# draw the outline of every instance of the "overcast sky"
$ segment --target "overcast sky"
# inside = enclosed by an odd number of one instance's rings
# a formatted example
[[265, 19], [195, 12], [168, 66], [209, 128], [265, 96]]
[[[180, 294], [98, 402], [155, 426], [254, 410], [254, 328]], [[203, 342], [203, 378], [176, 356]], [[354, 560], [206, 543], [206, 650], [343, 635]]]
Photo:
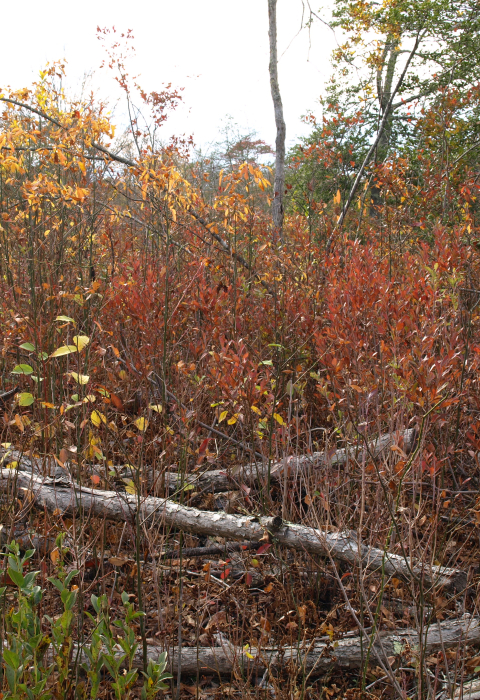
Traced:
[[[99, 69], [105, 54], [96, 32], [97, 27], [115, 27], [120, 31], [133, 30], [136, 55], [130, 66], [132, 73], [141, 75], [139, 81], [145, 89], [160, 91], [166, 82], [183, 88], [184, 106], [176, 111], [163, 128], [165, 137], [171, 134], [193, 134], [197, 145], [204, 146], [217, 139], [222, 120], [229, 114], [244, 129], [253, 129], [270, 144], [274, 145], [275, 129], [268, 74], [268, 19], [267, 0], [86, 0], [74, 3], [65, 0], [2, 2], [2, 61], [0, 69], [0, 89], [28, 87], [48, 61], [67, 59], [68, 85], [77, 93], [84, 74], [93, 71], [93, 85], [102, 97], [114, 102], [119, 96], [110, 70]], [[316, 108], [317, 101], [331, 72], [330, 54], [337, 41], [326, 25], [317, 23], [309, 33], [305, 29], [299, 33], [302, 16], [302, 0], [278, 0], [278, 23], [279, 75], [289, 143], [308, 130], [300, 122], [301, 115]], [[318, 10], [314, 0], [311, 9]]]

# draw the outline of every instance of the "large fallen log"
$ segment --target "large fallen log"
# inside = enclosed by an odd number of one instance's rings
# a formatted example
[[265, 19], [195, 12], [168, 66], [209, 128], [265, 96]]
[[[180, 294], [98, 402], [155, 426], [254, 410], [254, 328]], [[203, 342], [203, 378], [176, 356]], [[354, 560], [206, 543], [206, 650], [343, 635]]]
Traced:
[[408, 560], [401, 556], [359, 543], [353, 532], [327, 532], [303, 525], [284, 522], [278, 517], [262, 517], [233, 515], [222, 512], [210, 512], [178, 504], [171, 500], [150, 496], [139, 498], [131, 494], [80, 487], [72, 481], [59, 483], [53, 480], [13, 469], [0, 469], [0, 491], [9, 491], [15, 483], [17, 494], [22, 492], [29, 495], [40, 506], [52, 512], [71, 514], [81, 512], [121, 522], [134, 519], [138, 509], [141, 522], [154, 521], [189, 532], [223, 537], [229, 540], [244, 540], [255, 542], [271, 537], [280, 544], [292, 549], [333, 558], [376, 571], [384, 570], [386, 574], [408, 581], [414, 578], [422, 580], [425, 587], [436, 586], [455, 591], [465, 590], [467, 579], [464, 571]]
[[[165, 488], [169, 493], [174, 493], [187, 484], [193, 484], [197, 490], [219, 492], [231, 490], [234, 484], [248, 484], [265, 482], [270, 474], [270, 479], [278, 481], [286, 476], [293, 477], [301, 473], [305, 474], [310, 470], [318, 469], [325, 466], [343, 465], [354, 460], [360, 463], [373, 457], [377, 458], [394, 445], [399, 445], [406, 454], [412, 451], [416, 437], [416, 429], [410, 429], [397, 433], [385, 434], [369, 443], [368, 449], [361, 445], [324, 452], [315, 452], [310, 455], [298, 456], [290, 456], [278, 461], [253, 462], [230, 470], [216, 469], [194, 474], [181, 475], [175, 472], [158, 473], [158, 480], [164, 482]], [[11, 449], [0, 452], [0, 457], [5, 465], [14, 461], [22, 471], [31, 471], [38, 475], [60, 477], [66, 473], [53, 458], [40, 458]], [[124, 476], [131, 476], [131, 469], [123, 470], [121, 466], [116, 468]], [[91, 471], [103, 476], [101, 469], [92, 465]], [[153, 472], [152, 468], [148, 466], [144, 468], [151, 480]]]
[[368, 449], [363, 446], [355, 446], [324, 452], [315, 452], [310, 455], [296, 456], [290, 456], [278, 461], [253, 462], [230, 470], [213, 470], [207, 471], [200, 475], [189, 475], [181, 477], [175, 473], [169, 473], [165, 475], [166, 486], [171, 493], [177, 490], [185, 483], [193, 483], [196, 489], [205, 491], [209, 490], [217, 492], [230, 490], [234, 484], [249, 484], [266, 481], [269, 475], [271, 480], [278, 481], [286, 476], [291, 477], [326, 466], [343, 465], [350, 461], [356, 461], [360, 463], [364, 460], [369, 461], [373, 458], [377, 458], [397, 443], [407, 454], [412, 451], [416, 437], [416, 429], [409, 429], [399, 433], [386, 434], [369, 443]]
[[[229, 676], [236, 668], [257, 675], [263, 673], [267, 668], [275, 672], [290, 668], [314, 675], [321, 675], [333, 668], [354, 669], [363, 668], [370, 639], [367, 635], [347, 637], [334, 642], [315, 640], [303, 642], [293, 646], [280, 649], [266, 648], [243, 648], [232, 645], [225, 639], [220, 647], [182, 647], [180, 651], [178, 647], [168, 650], [168, 668], [173, 675], [178, 675], [179, 669], [182, 675], [213, 673]], [[465, 645], [480, 645], [480, 618], [465, 617], [458, 620], [449, 620], [433, 624], [421, 637], [416, 630], [408, 629], [377, 633], [369, 658], [370, 663], [378, 664], [379, 660], [385, 665], [398, 659], [402, 666], [417, 666], [421, 656], [425, 658], [437, 651], [459, 646], [464, 650]], [[156, 660], [163, 649], [148, 645], [147, 654], [149, 659]], [[143, 663], [142, 651], [140, 647], [135, 654], [134, 665], [139, 668]], [[79, 651], [80, 660], [86, 662], [87, 658]]]

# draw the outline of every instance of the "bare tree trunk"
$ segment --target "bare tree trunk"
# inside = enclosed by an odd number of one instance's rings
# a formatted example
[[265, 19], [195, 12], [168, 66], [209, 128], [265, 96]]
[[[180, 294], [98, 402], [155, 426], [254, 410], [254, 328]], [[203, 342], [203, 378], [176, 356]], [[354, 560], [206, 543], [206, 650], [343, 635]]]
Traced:
[[283, 205], [285, 184], [285, 147], [286, 127], [283, 114], [283, 108], [278, 80], [277, 59], [277, 35], [276, 12], [277, 0], [268, 0], [270, 57], [269, 68], [271, 91], [274, 108], [277, 133], [276, 138], [276, 156], [275, 165], [274, 196], [272, 210], [275, 230], [283, 243], [283, 229], [284, 209]]
[[326, 249], [327, 255], [330, 250], [336, 232], [342, 225], [355, 195], [366, 168], [381, 139], [392, 109], [394, 99], [404, 80], [411, 62], [416, 53], [424, 34], [419, 30], [414, 46], [408, 57], [407, 61], [402, 73], [388, 102], [385, 107], [382, 119], [379, 125], [377, 135], [368, 152], [358, 172], [347, 199], [336, 225], [327, 242]]

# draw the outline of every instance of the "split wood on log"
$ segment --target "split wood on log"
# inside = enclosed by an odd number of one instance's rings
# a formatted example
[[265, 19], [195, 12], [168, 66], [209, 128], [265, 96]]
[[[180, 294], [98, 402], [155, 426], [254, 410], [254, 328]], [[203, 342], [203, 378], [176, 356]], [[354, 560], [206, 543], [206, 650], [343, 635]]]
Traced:
[[[357, 669], [364, 665], [370, 638], [365, 635], [348, 637], [334, 643], [317, 640], [307, 641], [294, 646], [280, 649], [266, 648], [251, 648], [247, 651], [224, 640], [220, 647], [182, 647], [180, 651], [178, 647], [168, 650], [168, 669], [176, 676], [180, 668], [182, 676], [210, 673], [230, 675], [236, 668], [257, 675], [268, 669], [275, 672], [290, 668], [314, 675], [322, 675], [332, 668]], [[435, 622], [421, 638], [416, 630], [408, 629], [377, 633], [370, 657], [370, 663], [375, 664], [380, 661], [387, 665], [392, 658], [400, 660], [402, 665], [418, 665], [421, 650], [423, 659], [439, 650], [445, 650], [453, 647], [480, 644], [480, 618], [465, 617], [461, 619]], [[148, 645], [147, 652], [148, 658], [156, 661], [162, 649]], [[133, 662], [136, 667], [142, 667], [142, 649], [138, 648]], [[79, 651], [80, 661], [88, 662], [86, 656]]]
[[[222, 512], [210, 512], [178, 504], [169, 499], [147, 496], [140, 499], [140, 517], [143, 522], [154, 520], [187, 532], [223, 537], [229, 540], [243, 540], [258, 542], [270, 534], [279, 544], [295, 550], [323, 556], [328, 556], [355, 565], [361, 563], [364, 568], [380, 571], [383, 567], [385, 573], [407, 581], [414, 577], [422, 580], [425, 586], [438, 586], [449, 590], [460, 591], [465, 589], [467, 580], [466, 573], [460, 570], [433, 565], [425, 562], [407, 561], [404, 557], [359, 543], [353, 532], [327, 532], [303, 525], [284, 522], [278, 517], [262, 517], [233, 515]], [[52, 512], [57, 511], [67, 514], [82, 512], [118, 521], [123, 521], [134, 518], [138, 504], [137, 496], [124, 493], [81, 487], [74, 483], [60, 483], [28, 473], [11, 469], [0, 469], [0, 491], [9, 491], [15, 483], [17, 494], [22, 490], [36, 500], [37, 504]]]

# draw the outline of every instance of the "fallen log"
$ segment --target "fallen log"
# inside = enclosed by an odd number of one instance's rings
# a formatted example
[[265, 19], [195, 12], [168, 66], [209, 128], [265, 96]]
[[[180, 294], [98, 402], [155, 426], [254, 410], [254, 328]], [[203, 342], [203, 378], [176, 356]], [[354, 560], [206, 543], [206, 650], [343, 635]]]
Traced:
[[[385, 434], [369, 443], [368, 449], [363, 446], [355, 446], [339, 449], [332, 452], [315, 452], [310, 455], [286, 457], [282, 460], [271, 462], [253, 462], [230, 470], [220, 469], [206, 471], [202, 473], [181, 475], [175, 472], [158, 473], [159, 480], [164, 480], [165, 488], [169, 493], [174, 493], [186, 485], [192, 484], [200, 491], [212, 491], [216, 492], [229, 491], [235, 483], [251, 484], [257, 482], [265, 482], [270, 474], [270, 479], [277, 481], [287, 476], [292, 477], [310, 470], [327, 466], [342, 465], [354, 460], [360, 462], [378, 457], [394, 445], [399, 445], [407, 455], [413, 449], [416, 438], [416, 429], [409, 429], [398, 433]], [[0, 463], [16, 462], [19, 469], [37, 474], [61, 478], [66, 473], [53, 458], [40, 458], [10, 449], [0, 453]], [[132, 477], [132, 469], [116, 468], [124, 476]], [[91, 471], [103, 477], [101, 469], [92, 466]], [[153, 470], [148, 466], [144, 468], [151, 480]]]
[[163, 559], [178, 559], [182, 557], [186, 559], [191, 558], [200, 558], [220, 555], [228, 557], [229, 553], [258, 549], [260, 543], [252, 542], [244, 542], [240, 543], [226, 543], [225, 545], [209, 546], [190, 548], [185, 548], [181, 550], [172, 550], [166, 551], [163, 555]]
[[405, 557], [359, 543], [353, 532], [327, 532], [303, 525], [285, 522], [278, 517], [232, 515], [224, 512], [210, 512], [178, 504], [171, 500], [150, 496], [139, 498], [131, 494], [80, 487], [72, 481], [67, 483], [39, 477], [34, 474], [10, 469], [0, 469], [0, 491], [9, 491], [15, 483], [17, 494], [25, 493], [40, 506], [52, 511], [70, 515], [81, 512], [121, 522], [134, 519], [138, 508], [141, 522], [154, 521], [192, 533], [218, 536], [231, 540], [244, 540], [255, 542], [273, 537], [276, 542], [291, 549], [333, 558], [376, 571], [384, 570], [386, 574], [408, 581], [415, 577], [428, 587], [438, 586], [451, 591], [462, 591], [466, 588], [467, 577], [464, 571], [404, 559]]
[[328, 452], [315, 452], [310, 455], [296, 456], [289, 456], [279, 461], [267, 462], [255, 462], [234, 468], [228, 471], [224, 469], [210, 470], [198, 475], [186, 475], [182, 477], [175, 473], [165, 473], [165, 483], [170, 493], [177, 491], [183, 485], [193, 483], [195, 488], [204, 491], [210, 490], [217, 492], [231, 490], [233, 484], [238, 483], [250, 484], [267, 480], [270, 473], [270, 480], [278, 481], [286, 476], [293, 477], [310, 469], [317, 469], [327, 466], [340, 466], [354, 460], [361, 463], [364, 459], [370, 461], [372, 457], [377, 458], [395, 444], [399, 444], [407, 455], [413, 449], [416, 438], [416, 429], [409, 429], [399, 433], [386, 434], [369, 443], [368, 449], [359, 445]]
[[[214, 673], [226, 676], [237, 670], [258, 675], [268, 669], [275, 672], [289, 668], [314, 675], [321, 675], [333, 668], [350, 669], [362, 668], [365, 663], [367, 650], [370, 642], [368, 635], [346, 637], [335, 642], [316, 640], [307, 641], [279, 649], [269, 648], [244, 648], [235, 646], [224, 639], [220, 647], [177, 647], [167, 650], [169, 671], [174, 675], [190, 675]], [[402, 666], [417, 666], [420, 660], [440, 650], [445, 650], [453, 647], [480, 644], [480, 618], [465, 617], [461, 619], [436, 622], [421, 637], [415, 629], [406, 629], [377, 633], [369, 659], [370, 663], [376, 664], [380, 661], [386, 665], [398, 659]], [[147, 658], [156, 660], [162, 651], [161, 647], [147, 646]], [[140, 647], [135, 654], [134, 665], [141, 668], [143, 662], [142, 651]], [[79, 661], [87, 662], [86, 656], [79, 650]]]

